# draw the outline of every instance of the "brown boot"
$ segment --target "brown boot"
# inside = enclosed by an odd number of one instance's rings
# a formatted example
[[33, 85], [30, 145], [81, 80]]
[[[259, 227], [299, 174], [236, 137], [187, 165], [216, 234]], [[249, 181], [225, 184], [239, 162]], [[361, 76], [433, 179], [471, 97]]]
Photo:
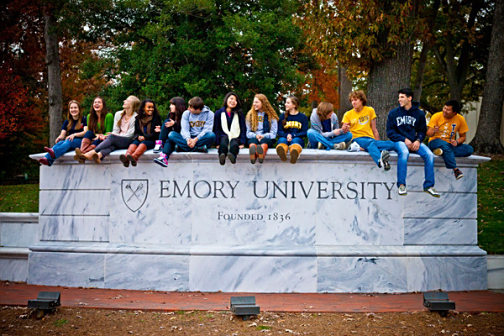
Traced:
[[249, 152], [250, 160], [252, 164], [256, 164], [255, 163], [257, 159], [257, 152], [258, 146], [254, 143], [250, 143], [249, 148]]
[[122, 162], [124, 167], [129, 167], [130, 162], [128, 158], [125, 154], [121, 154], [119, 157], [120, 161]]
[[[137, 149], [137, 145], [133, 144], [130, 144], [125, 154], [121, 154], [119, 158], [122, 163], [123, 163], [124, 167], [129, 167], [130, 161], [133, 162], [134, 160], [132, 156], [132, 155], [135, 151]], [[136, 161], [135, 164], [136, 166]]]
[[280, 144], [278, 144], [276, 148], [277, 155], [279, 156], [282, 161], [287, 161], [287, 154], [288, 148], [286, 144], [282, 143]]
[[302, 150], [302, 147], [298, 144], [291, 144], [293, 145], [289, 146], [290, 154], [290, 162], [293, 164], [295, 164]]
[[86, 158], [82, 152], [80, 148], [76, 148], [75, 150], [75, 154], [73, 158], [74, 160], [79, 162], [79, 164], [84, 164], [86, 159]]
[[268, 145], [266, 144], [261, 144], [258, 148], [257, 152], [258, 154], [258, 162], [262, 164], [266, 155], [266, 153], [268, 149]]
[[145, 144], [141, 143], [134, 152], [131, 156], [134, 159], [132, 160], [130, 159], [132, 166], [136, 166], [139, 158], [147, 149], [147, 147]]

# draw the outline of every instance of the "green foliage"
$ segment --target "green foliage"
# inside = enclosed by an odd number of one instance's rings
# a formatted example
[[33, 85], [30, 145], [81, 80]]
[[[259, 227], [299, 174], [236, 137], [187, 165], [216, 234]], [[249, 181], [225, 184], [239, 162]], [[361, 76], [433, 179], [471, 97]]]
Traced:
[[491, 161], [480, 165], [478, 172], [478, 238], [479, 246], [491, 254], [504, 254], [504, 210], [502, 205], [504, 204], [504, 156], [494, 156]]
[[120, 102], [132, 93], [142, 99], [148, 97], [155, 100], [162, 114], [166, 114], [169, 108], [169, 99], [174, 96], [181, 96], [187, 100], [196, 95], [201, 96], [207, 105], [214, 110], [222, 106], [222, 100], [227, 91], [235, 91], [246, 104], [250, 104], [255, 93], [265, 93], [274, 105], [281, 99], [281, 95], [294, 90], [303, 79], [297, 72], [297, 52], [301, 46], [301, 33], [299, 28], [292, 23], [292, 16], [297, 8], [295, 1], [250, 1], [168, 0], [160, 2], [139, 3], [134, 12], [141, 16], [149, 12], [149, 17], [144, 21], [136, 19], [130, 29], [117, 38], [116, 48], [112, 56], [117, 66], [107, 72], [117, 84], [106, 89], [105, 94], [110, 99], [106, 102]]

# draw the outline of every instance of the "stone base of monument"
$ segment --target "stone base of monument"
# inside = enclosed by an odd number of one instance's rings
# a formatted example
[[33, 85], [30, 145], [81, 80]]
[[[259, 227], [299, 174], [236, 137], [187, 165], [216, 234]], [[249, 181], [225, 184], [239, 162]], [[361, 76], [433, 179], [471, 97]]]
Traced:
[[39, 241], [38, 236], [38, 213], [0, 213], [0, 280], [13, 281], [26, 281], [28, 273], [28, 257], [29, 251], [28, 247]]
[[487, 288], [485, 252], [477, 246], [477, 164], [489, 159], [476, 156], [456, 160], [465, 177], [457, 182], [440, 158], [436, 158], [436, 189], [443, 195], [437, 199], [423, 192], [423, 161], [415, 154], [410, 155], [408, 170], [408, 196], [397, 195], [395, 155], [391, 158], [392, 170], [385, 172], [374, 164], [367, 153], [351, 153], [344, 151], [304, 150], [297, 164], [281, 162], [271, 149], [264, 164], [251, 165], [245, 148], [239, 155], [237, 164], [219, 165], [216, 150], [207, 153], [173, 153], [167, 169], [156, 165], [151, 160], [156, 156], [149, 151], [141, 158], [137, 167], [124, 168], [117, 157], [125, 151], [116, 151], [101, 164], [88, 163], [80, 165], [71, 161], [72, 154], [66, 154], [51, 167], [41, 166], [39, 218], [40, 223], [39, 242], [29, 248], [28, 282], [32, 284], [174, 291], [279, 292], [406, 292], [438, 290], [481, 290]]

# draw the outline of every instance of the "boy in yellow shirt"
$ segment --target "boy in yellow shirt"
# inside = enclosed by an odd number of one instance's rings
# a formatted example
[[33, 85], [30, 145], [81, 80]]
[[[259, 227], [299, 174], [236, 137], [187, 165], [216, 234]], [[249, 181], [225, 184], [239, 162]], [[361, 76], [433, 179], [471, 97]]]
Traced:
[[[474, 150], [472, 146], [464, 143], [466, 139], [466, 134], [469, 129], [464, 117], [460, 114], [461, 106], [459, 102], [455, 100], [451, 100], [445, 103], [442, 112], [435, 113], [431, 118], [428, 124], [428, 129], [426, 134], [430, 137], [428, 145], [434, 154], [439, 156], [443, 156], [446, 168], [452, 169], [457, 180], [463, 177], [463, 173], [457, 168], [455, 157], [466, 157], [471, 155]], [[459, 136], [457, 137], [457, 132]]]
[[352, 142], [358, 143], [360, 147], [368, 152], [379, 168], [384, 168], [385, 171], [390, 170], [389, 158], [390, 156], [388, 150], [394, 150], [394, 143], [391, 141], [381, 141], [376, 125], [376, 113], [372, 107], [367, 106], [367, 99], [365, 93], [361, 90], [350, 92], [349, 99], [353, 107], [353, 109], [346, 112], [343, 117], [343, 129], [352, 133]]

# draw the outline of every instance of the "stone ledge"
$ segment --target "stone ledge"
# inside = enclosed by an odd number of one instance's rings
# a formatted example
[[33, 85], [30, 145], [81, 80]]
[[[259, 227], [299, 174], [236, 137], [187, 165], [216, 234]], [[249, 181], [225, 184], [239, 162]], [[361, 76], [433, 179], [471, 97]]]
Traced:
[[[368, 153], [362, 152], [334, 151], [330, 151], [314, 149], [304, 149], [298, 161], [326, 161], [337, 160], [341, 163], [365, 163], [374, 164]], [[218, 164], [218, 154], [217, 149], [213, 148], [206, 153], [191, 153], [175, 152], [170, 156], [170, 160], [181, 161], [212, 161]], [[464, 158], [457, 158], [457, 164], [461, 167], [475, 167], [479, 164], [491, 160], [487, 156], [471, 155], [470, 157]], [[125, 150], [118, 150], [111, 153], [109, 157], [105, 158], [102, 163], [105, 164], [122, 164], [119, 160], [119, 156], [127, 151]], [[69, 162], [73, 164], [79, 164], [73, 160], [74, 152], [69, 152], [57, 159], [56, 163]], [[284, 164], [276, 154], [275, 149], [270, 149], [265, 163], [270, 162], [278, 162]], [[138, 162], [146, 162], [158, 157], [158, 154], [154, 154], [152, 150], [147, 150]], [[249, 162], [248, 149], [245, 148], [240, 150], [239, 154], [237, 158], [237, 162]], [[409, 163], [421, 163], [423, 166], [423, 161], [418, 154], [410, 154]], [[29, 154], [30, 159], [37, 160], [43, 157], [46, 153]], [[442, 157], [435, 157], [435, 166], [445, 166]], [[391, 151], [391, 162], [397, 161], [397, 154]]]
[[28, 259], [28, 257], [30, 250], [29, 248], [19, 247], [20, 248], [12, 247], [0, 247], [0, 259]]
[[47, 244], [40, 244], [29, 247], [32, 252], [56, 252], [79, 253], [120, 254], [186, 255], [213, 256], [258, 256], [327, 257], [335, 256], [339, 257], [356, 256], [420, 257], [453, 256], [463, 257], [472, 256], [485, 256], [486, 252], [475, 245], [434, 245], [412, 246], [348, 246], [344, 245], [330, 246], [207, 246], [196, 245], [186, 246], [143, 245], [103, 244], [77, 242], [67, 243], [52, 242]]
[[0, 212], [0, 223], [31, 223], [38, 224], [38, 220], [39, 214], [37, 213], [28, 213]]

